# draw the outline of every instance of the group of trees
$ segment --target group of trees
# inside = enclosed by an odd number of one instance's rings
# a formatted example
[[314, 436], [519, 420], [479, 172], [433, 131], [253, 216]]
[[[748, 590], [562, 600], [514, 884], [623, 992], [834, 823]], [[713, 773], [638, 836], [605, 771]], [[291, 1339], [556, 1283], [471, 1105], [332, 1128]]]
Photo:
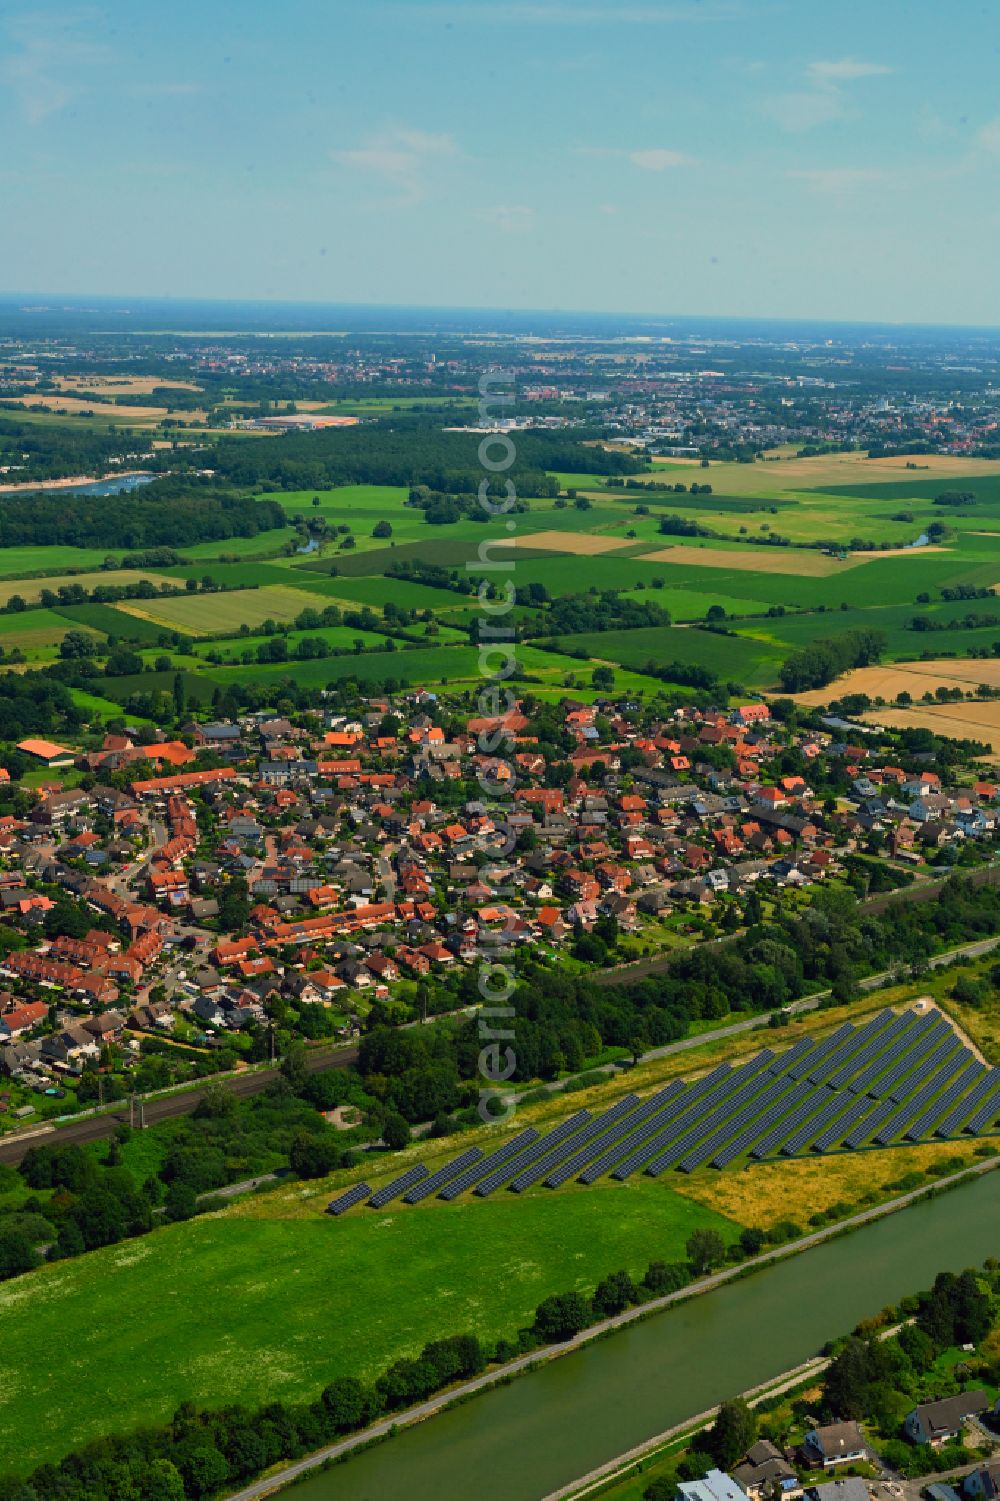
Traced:
[[867, 666], [879, 661], [887, 643], [885, 633], [877, 629], [856, 628], [826, 639], [814, 641], [794, 652], [784, 662], [778, 671], [782, 689], [787, 692], [797, 692], [825, 686], [842, 674], [854, 668]]
[[[891, 902], [878, 914], [860, 908], [853, 893], [832, 887], [818, 889], [809, 908], [800, 915], [780, 913], [766, 923], [750, 912], [750, 929], [725, 945], [695, 948], [678, 956], [668, 971], [628, 986], [600, 985], [588, 974], [574, 974], [540, 964], [530, 950], [517, 951], [519, 983], [510, 1001], [516, 1015], [516, 1082], [555, 1078], [564, 1071], [577, 1072], [609, 1046], [644, 1050], [684, 1038], [693, 1020], [723, 1020], [731, 1009], [775, 1010], [801, 995], [830, 986], [838, 999], [848, 999], [859, 978], [871, 972], [925, 964], [931, 954], [952, 944], [995, 932], [1000, 919], [1000, 890], [954, 875], [931, 904]], [[476, 1079], [481, 1043], [475, 1019], [411, 1031], [388, 1027], [377, 1015], [375, 1027], [362, 1039], [358, 1064], [367, 1092], [414, 1123], [462, 1105], [467, 1082]], [[453, 980], [452, 1006], [476, 1000], [475, 974], [465, 971]]]
[[[336, 432], [285, 433], [277, 443], [249, 443], [228, 437], [217, 440], [206, 461], [205, 450], [187, 457], [182, 451], [172, 455], [173, 467], [188, 463], [193, 471], [209, 462], [222, 482], [243, 487], [258, 485], [269, 489], [316, 490], [356, 483], [422, 487], [440, 496], [476, 496], [484, 472], [477, 454], [482, 434], [441, 430], [439, 415], [393, 413], [378, 421]], [[648, 466], [646, 460], [584, 443], [592, 434], [583, 429], [556, 433], [522, 431], [517, 434], [516, 458], [510, 472], [520, 496], [547, 494], [550, 473], [561, 471], [604, 475], [638, 473]]]
[[9, 477], [12, 482], [30, 482], [105, 473], [112, 464], [127, 458], [134, 463], [137, 457], [145, 464], [151, 456], [151, 439], [135, 433], [104, 433], [68, 424], [52, 425], [45, 423], [19, 421], [11, 415], [0, 418], [0, 462], [18, 466]]
[[287, 517], [279, 503], [190, 484], [181, 490], [167, 479], [131, 492], [99, 497], [57, 492], [6, 495], [0, 515], [0, 547], [49, 544], [130, 549], [156, 547], [182, 548], [202, 542], [253, 536], [286, 525]]
[[[324, 1098], [323, 1075], [297, 1077], [291, 1070], [300, 1094], [286, 1076], [254, 1098], [243, 1101], [214, 1086], [190, 1115], [170, 1125], [169, 1143], [157, 1172], [140, 1182], [123, 1160], [122, 1148], [131, 1133], [123, 1126], [102, 1159], [81, 1146], [39, 1144], [29, 1150], [18, 1170], [24, 1183], [43, 1198], [29, 1197], [14, 1220], [0, 1215], [0, 1279], [27, 1272], [39, 1264], [38, 1244], [47, 1244], [49, 1260], [61, 1259], [151, 1231], [161, 1213], [169, 1220], [187, 1219], [197, 1211], [198, 1197], [257, 1173], [263, 1174], [284, 1157], [302, 1178], [321, 1177], [354, 1161], [349, 1144], [355, 1136], [334, 1131], [317, 1115], [317, 1102]], [[338, 1070], [337, 1099], [359, 1098], [357, 1087]]]

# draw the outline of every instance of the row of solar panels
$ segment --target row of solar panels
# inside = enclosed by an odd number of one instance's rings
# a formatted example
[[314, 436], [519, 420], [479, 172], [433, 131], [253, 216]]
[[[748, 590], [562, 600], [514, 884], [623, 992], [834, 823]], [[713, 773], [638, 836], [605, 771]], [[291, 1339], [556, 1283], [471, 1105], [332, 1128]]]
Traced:
[[[853, 1150], [871, 1141], [884, 1146], [904, 1134], [908, 1139], [982, 1132], [1000, 1116], [1000, 1072], [973, 1061], [936, 1010], [922, 1016], [885, 1010], [860, 1029], [846, 1024], [818, 1045], [804, 1038], [778, 1058], [767, 1048], [736, 1070], [723, 1063], [691, 1086], [676, 1080], [643, 1102], [631, 1093], [598, 1117], [582, 1109], [543, 1137], [530, 1127], [488, 1156], [473, 1147], [432, 1174], [419, 1164], [371, 1196], [369, 1206], [380, 1209], [397, 1198], [410, 1205], [434, 1194], [448, 1202], [469, 1189], [484, 1198], [506, 1185], [518, 1193], [540, 1182], [555, 1189], [575, 1176], [588, 1185], [607, 1173], [620, 1182], [641, 1168], [654, 1178], [672, 1166], [689, 1173], [706, 1162], [720, 1169], [744, 1153], [758, 1161], [776, 1154], [792, 1157], [807, 1147], [821, 1153], [842, 1144]], [[360, 1183], [328, 1206], [334, 1216], [369, 1197], [370, 1187]], [[865, 1092], [876, 1101], [859, 1119]]]

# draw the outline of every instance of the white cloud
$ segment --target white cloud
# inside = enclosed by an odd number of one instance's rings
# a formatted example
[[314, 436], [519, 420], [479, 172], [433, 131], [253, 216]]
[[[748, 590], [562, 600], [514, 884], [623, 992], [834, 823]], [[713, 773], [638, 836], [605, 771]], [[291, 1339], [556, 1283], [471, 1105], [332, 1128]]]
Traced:
[[436, 134], [392, 125], [370, 135], [360, 146], [349, 149], [337, 149], [331, 152], [332, 159], [341, 165], [358, 171], [395, 188], [401, 201], [414, 202], [425, 196], [427, 189], [426, 174], [433, 164], [457, 156], [458, 149], [452, 137], [446, 133]]
[[657, 172], [679, 166], [690, 164], [691, 158], [678, 151], [664, 148], [654, 148], [627, 152], [627, 158], [633, 165], [642, 169]]
[[7, 54], [0, 63], [0, 77], [9, 87], [29, 125], [37, 125], [67, 107], [81, 91], [84, 77], [96, 65], [107, 60], [110, 55], [105, 47], [81, 33], [81, 29], [94, 22], [92, 13], [82, 11], [71, 14], [24, 14], [8, 19], [5, 26]]
[[815, 192], [830, 195], [849, 193], [860, 187], [884, 181], [886, 176], [880, 169], [864, 167], [834, 167], [791, 171], [786, 175], [793, 179], [802, 181]]
[[1000, 115], [982, 126], [977, 133], [977, 140], [980, 146], [992, 153], [1000, 155]]
[[843, 102], [838, 91], [823, 89], [818, 89], [811, 91], [794, 92], [774, 96], [765, 100], [762, 107], [765, 114], [786, 131], [797, 132], [808, 130], [840, 117], [844, 111]]
[[845, 82], [863, 78], [886, 75], [894, 71], [886, 65], [849, 58], [835, 60], [818, 61], [810, 64], [807, 71], [810, 78], [819, 81]]
[[850, 99], [843, 85], [859, 80], [888, 74], [893, 70], [882, 64], [849, 58], [832, 60], [818, 60], [808, 65], [805, 76], [806, 88], [773, 96], [763, 101], [763, 112], [790, 133], [804, 131], [843, 117], [848, 113]]
[[512, 205], [497, 205], [482, 211], [478, 217], [492, 224], [502, 232], [508, 234], [524, 233], [532, 228], [535, 216], [535, 210], [525, 205], [516, 204]]

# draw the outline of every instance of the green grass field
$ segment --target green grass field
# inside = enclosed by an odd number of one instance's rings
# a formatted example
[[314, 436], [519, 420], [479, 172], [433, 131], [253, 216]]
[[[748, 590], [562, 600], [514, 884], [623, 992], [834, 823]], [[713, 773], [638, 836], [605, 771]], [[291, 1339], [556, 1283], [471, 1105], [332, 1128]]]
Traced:
[[[91, 570], [100, 568], [108, 556], [121, 557], [121, 549], [80, 548], [71, 546], [21, 546], [0, 549], [0, 577], [7, 578], [37, 573], [56, 574], [65, 573], [71, 570]], [[0, 494], [0, 505], [4, 497]]]
[[3, 1350], [0, 1362], [0, 1470], [22, 1474], [108, 1429], [162, 1421], [186, 1398], [212, 1407], [236, 1400], [252, 1405], [274, 1398], [312, 1398], [336, 1375], [374, 1376], [395, 1357], [416, 1352], [429, 1339], [472, 1329], [488, 1342], [526, 1325], [544, 1296], [575, 1287], [588, 1291], [609, 1271], [623, 1266], [640, 1275], [651, 1259], [678, 1260], [693, 1229], [710, 1225], [733, 1239], [732, 1224], [651, 1179], [575, 1192], [426, 1207], [378, 1214], [361, 1211], [336, 1222], [322, 1214], [330, 1188], [303, 1185], [36, 1272], [0, 1286]]
[[695, 629], [653, 628], [586, 633], [557, 638], [553, 648], [567, 653], [584, 652], [589, 660], [619, 663], [623, 666], [641, 670], [651, 661], [660, 666], [674, 662], [702, 666], [715, 673], [724, 681], [735, 679], [748, 686], [766, 687], [774, 684], [782, 653], [772, 645], [744, 636], [730, 636]]

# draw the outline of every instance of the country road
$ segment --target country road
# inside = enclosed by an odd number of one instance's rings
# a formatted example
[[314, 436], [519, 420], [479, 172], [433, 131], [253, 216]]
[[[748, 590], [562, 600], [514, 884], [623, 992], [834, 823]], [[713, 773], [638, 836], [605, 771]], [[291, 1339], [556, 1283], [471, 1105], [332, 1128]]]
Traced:
[[761, 1268], [811, 1248], [829, 1239], [903, 1209], [925, 1196], [931, 1187], [936, 1193], [962, 1180], [976, 1177], [1000, 1167], [1000, 1158], [989, 1159], [814, 1232], [748, 1260], [703, 1277], [680, 1290], [598, 1322], [562, 1344], [546, 1346], [496, 1368], [403, 1411], [395, 1412], [360, 1432], [329, 1445], [271, 1475], [229, 1494], [227, 1501], [260, 1501], [305, 1474], [389, 1435], [392, 1430], [408, 1427], [427, 1419], [456, 1401], [465, 1399], [524, 1372], [534, 1365], [558, 1358], [616, 1330], [689, 1299], [711, 1291], [753, 1269]]

